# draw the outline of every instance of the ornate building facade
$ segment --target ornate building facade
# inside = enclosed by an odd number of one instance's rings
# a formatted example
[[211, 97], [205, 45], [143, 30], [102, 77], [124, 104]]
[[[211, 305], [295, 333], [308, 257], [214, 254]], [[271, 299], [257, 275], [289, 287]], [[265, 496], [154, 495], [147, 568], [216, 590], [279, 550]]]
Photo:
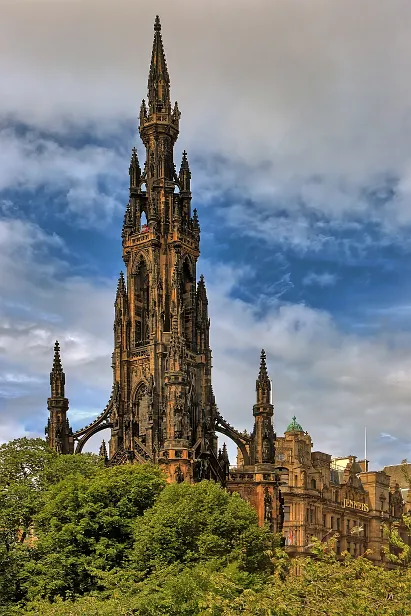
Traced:
[[[211, 373], [210, 323], [205, 282], [201, 275], [197, 282], [197, 262], [200, 252], [200, 226], [196, 210], [191, 207], [191, 175], [187, 155], [184, 150], [178, 173], [174, 161], [174, 148], [179, 132], [180, 113], [177, 103], [171, 104], [169, 75], [163, 47], [160, 22], [157, 16], [154, 26], [154, 37], [148, 81], [148, 98], [140, 104], [139, 133], [146, 151], [144, 165], [140, 166], [136, 149], [132, 150], [129, 172], [130, 185], [122, 232], [122, 243], [125, 274], [120, 273], [115, 300], [113, 370], [113, 387], [107, 406], [90, 425], [73, 432], [68, 421], [68, 400], [65, 396], [65, 376], [62, 368], [59, 345], [56, 341], [51, 379], [51, 396], [48, 400], [49, 419], [46, 431], [48, 444], [62, 454], [80, 453], [89, 437], [109, 427], [111, 434], [108, 451], [103, 441], [101, 453], [109, 465], [150, 461], [163, 466], [170, 482], [195, 481], [212, 479], [239, 493], [255, 507], [261, 524], [268, 523], [273, 531], [282, 532], [287, 549], [292, 553], [305, 552], [313, 536], [325, 539], [334, 531], [339, 533], [339, 549], [349, 549], [354, 556], [372, 546], [379, 561], [382, 547], [381, 521], [397, 519], [403, 505], [393, 509], [388, 476], [384, 473], [371, 473], [351, 456], [345, 461], [332, 461], [328, 454], [313, 452], [311, 439], [294, 418], [283, 437], [276, 437], [273, 424], [274, 406], [264, 350], [261, 354], [253, 411], [254, 425], [252, 433], [240, 432], [231, 426], [218, 411], [212, 388]], [[235, 441], [238, 448], [237, 467], [230, 467], [226, 447], [218, 449], [217, 432]]]
[[[110, 400], [102, 413], [92, 424], [74, 432], [69, 427], [67, 416], [68, 405], [58, 343], [51, 375], [52, 391], [48, 404], [50, 418], [46, 430], [49, 444], [62, 453], [81, 452], [87, 440], [100, 430], [111, 428], [108, 452], [105, 444], [101, 452], [110, 465], [127, 461], [159, 463], [167, 472], [169, 481], [195, 481], [211, 478], [226, 486], [230, 470], [226, 446], [218, 450], [217, 430], [233, 439], [243, 451], [245, 461], [253, 467], [255, 488], [252, 496], [262, 519], [277, 520], [275, 495], [273, 409], [270, 399], [270, 385], [263, 353], [257, 384], [257, 399], [254, 407], [255, 427], [252, 436], [242, 435], [226, 422], [217, 410], [211, 380], [210, 324], [206, 288], [203, 275], [197, 280], [197, 262], [200, 252], [200, 227], [196, 209], [191, 206], [191, 176], [187, 154], [183, 152], [178, 173], [174, 161], [174, 148], [179, 132], [180, 112], [177, 103], [171, 104], [169, 75], [163, 46], [160, 21], [157, 16], [154, 26], [154, 38], [148, 80], [148, 97], [140, 106], [139, 133], [146, 152], [144, 166], [140, 166], [136, 149], [132, 150], [129, 172], [130, 185], [122, 232], [123, 259], [126, 273], [120, 273], [115, 301], [113, 369], [113, 386]], [[249, 494], [248, 483], [244, 492]]]

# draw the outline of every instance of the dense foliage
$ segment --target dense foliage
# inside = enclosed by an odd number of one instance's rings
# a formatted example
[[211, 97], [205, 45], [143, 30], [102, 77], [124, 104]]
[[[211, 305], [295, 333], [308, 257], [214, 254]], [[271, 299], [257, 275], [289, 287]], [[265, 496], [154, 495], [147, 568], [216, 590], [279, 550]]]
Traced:
[[389, 537], [395, 548], [396, 569], [388, 570], [374, 566], [366, 557], [337, 559], [331, 543], [312, 542], [313, 558], [299, 559], [297, 576], [295, 566], [267, 529], [258, 527], [255, 511], [236, 494], [231, 495], [212, 482], [167, 485], [160, 468], [150, 465], [128, 465], [105, 469], [98, 455], [58, 456], [39, 439], [18, 439], [0, 448], [0, 615], [87, 616], [233, 616], [237, 614], [252, 616], [298, 616], [307, 615], [352, 616], [409, 616], [411, 601], [411, 582], [410, 555], [394, 528]]

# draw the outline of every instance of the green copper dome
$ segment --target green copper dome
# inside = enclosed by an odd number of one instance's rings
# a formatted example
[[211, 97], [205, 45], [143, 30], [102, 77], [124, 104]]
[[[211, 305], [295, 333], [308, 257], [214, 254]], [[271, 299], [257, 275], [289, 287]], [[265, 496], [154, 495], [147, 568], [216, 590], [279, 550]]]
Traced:
[[286, 432], [304, 432], [304, 431], [301, 425], [296, 421], [296, 417], [294, 416], [292, 419], [292, 421], [288, 426], [286, 430]]

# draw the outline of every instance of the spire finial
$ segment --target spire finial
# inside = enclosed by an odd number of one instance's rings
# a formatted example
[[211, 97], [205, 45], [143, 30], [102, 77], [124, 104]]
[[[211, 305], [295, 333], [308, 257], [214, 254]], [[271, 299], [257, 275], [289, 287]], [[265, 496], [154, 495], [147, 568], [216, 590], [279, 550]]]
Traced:
[[133, 147], [131, 157], [129, 169], [130, 183], [130, 190], [134, 190], [138, 188], [139, 183], [141, 176], [141, 171], [138, 158], [137, 151], [135, 147]]
[[60, 354], [60, 345], [57, 339], [54, 346], [54, 356], [52, 370], [50, 374], [51, 398], [64, 397], [65, 375], [63, 371]]
[[103, 461], [107, 461], [108, 459], [106, 444], [104, 439], [103, 438], [99, 451], [99, 456], [105, 460]]
[[170, 83], [161, 34], [161, 24], [158, 16], [156, 16], [154, 27], [154, 38], [148, 82], [148, 98], [150, 115], [160, 109], [164, 110], [168, 109], [171, 113], [170, 102]]
[[184, 185], [183, 189], [188, 190], [190, 189], [190, 183], [191, 175], [186, 150], [184, 150], [182, 154], [182, 159], [180, 169], [180, 179]]
[[54, 350], [53, 371], [54, 373], [62, 371], [62, 367], [60, 353], [60, 346], [58, 340], [55, 341]]
[[258, 380], [260, 381], [264, 381], [268, 380], [268, 376], [266, 362], [266, 354], [264, 349], [262, 349], [260, 357], [260, 367]]
[[119, 297], [119, 296], [124, 294], [126, 291], [125, 281], [123, 271], [121, 271], [119, 275], [119, 277], [117, 287], [117, 291], [116, 296]]
[[260, 365], [258, 377], [256, 383], [257, 399], [257, 403], [271, 404], [271, 383], [268, 375], [266, 361], [266, 354], [263, 348], [260, 357]]

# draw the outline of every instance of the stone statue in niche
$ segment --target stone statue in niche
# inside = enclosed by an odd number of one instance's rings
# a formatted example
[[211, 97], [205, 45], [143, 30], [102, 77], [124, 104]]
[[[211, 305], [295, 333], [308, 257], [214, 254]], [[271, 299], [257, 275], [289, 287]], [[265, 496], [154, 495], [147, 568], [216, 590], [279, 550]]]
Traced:
[[262, 445], [262, 462], [270, 462], [270, 444], [268, 438], [264, 438]]
[[176, 483], [180, 483], [184, 482], [184, 476], [180, 466], [179, 464], [176, 468], [175, 472], [174, 474]]
[[177, 406], [174, 411], [174, 435], [176, 439], [181, 439], [182, 437], [182, 410], [181, 408]]
[[57, 428], [56, 433], [55, 449], [58, 454], [62, 454], [63, 452], [62, 441], [61, 428]]
[[301, 472], [302, 487], [305, 488], [307, 488], [307, 474], [305, 470]]
[[272, 497], [267, 487], [265, 487], [264, 490], [264, 520], [268, 522], [272, 522]]
[[395, 487], [393, 492], [390, 492], [389, 496], [389, 500], [391, 515], [395, 518], [399, 518], [403, 515], [404, 505], [400, 488], [398, 483], [396, 483]]

